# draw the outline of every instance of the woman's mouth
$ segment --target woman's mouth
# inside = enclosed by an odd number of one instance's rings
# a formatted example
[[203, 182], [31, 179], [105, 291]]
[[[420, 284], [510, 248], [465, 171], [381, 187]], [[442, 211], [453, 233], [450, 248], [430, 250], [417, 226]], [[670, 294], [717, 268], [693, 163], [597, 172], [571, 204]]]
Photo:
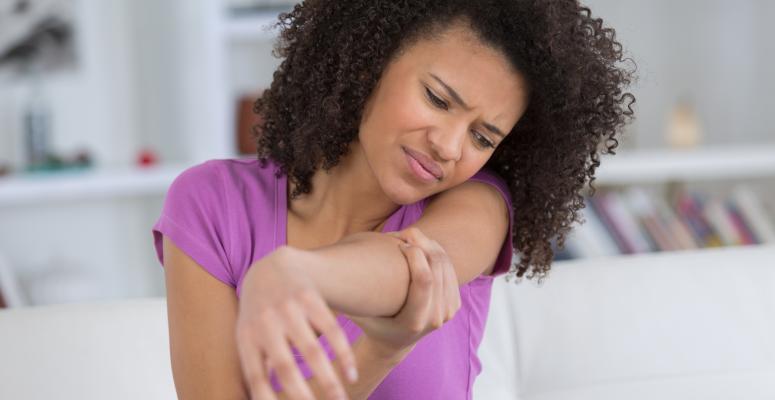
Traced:
[[[421, 181], [425, 183], [430, 183], [435, 182], [440, 180], [440, 177], [428, 170], [418, 159], [422, 156], [420, 154], [416, 157], [412, 154], [417, 154], [406, 148], [402, 147], [404, 151], [409, 168], [412, 173], [416, 177]], [[441, 170], [438, 166], [436, 170]]]

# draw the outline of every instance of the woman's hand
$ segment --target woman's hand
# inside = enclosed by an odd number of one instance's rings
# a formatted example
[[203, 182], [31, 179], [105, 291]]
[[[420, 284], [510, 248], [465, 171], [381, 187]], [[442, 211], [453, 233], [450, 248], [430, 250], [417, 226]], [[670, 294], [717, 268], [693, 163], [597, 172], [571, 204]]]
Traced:
[[274, 369], [288, 399], [313, 399], [313, 394], [297, 365], [290, 346], [295, 346], [301, 353], [329, 399], [346, 399], [346, 393], [316, 335], [316, 331], [325, 335], [331, 346], [344, 376], [348, 376], [351, 382], [357, 379], [355, 358], [347, 338], [313, 283], [303, 272], [294, 256], [295, 248], [282, 247], [258, 261], [251, 267], [243, 281], [236, 329], [237, 345], [244, 377], [253, 399], [277, 399], [270, 384], [269, 371]]
[[442, 246], [427, 237], [418, 228], [410, 228], [403, 231], [388, 233], [408, 243], [400, 245], [409, 265], [411, 279], [406, 301], [398, 314], [392, 317], [348, 317], [361, 328], [373, 347], [380, 349], [385, 357], [408, 354], [419, 339], [431, 331], [439, 328], [453, 317], [461, 305], [459, 283], [453, 266]]

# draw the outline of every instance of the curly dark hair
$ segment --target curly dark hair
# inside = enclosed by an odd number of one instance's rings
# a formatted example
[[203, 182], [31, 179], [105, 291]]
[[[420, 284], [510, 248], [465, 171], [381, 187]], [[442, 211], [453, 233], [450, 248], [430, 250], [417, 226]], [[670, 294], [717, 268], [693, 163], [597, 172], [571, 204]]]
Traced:
[[387, 64], [411, 43], [441, 32], [453, 22], [464, 20], [483, 42], [501, 51], [524, 76], [530, 88], [528, 108], [510, 133], [494, 152], [486, 165], [508, 183], [513, 201], [513, 248], [520, 253], [520, 261], [511, 267], [508, 275], [543, 281], [553, 262], [553, 239], [561, 250], [574, 221], [583, 222], [577, 211], [585, 207], [582, 191], [588, 181], [594, 195], [594, 172], [600, 164], [599, 154], [615, 154], [616, 136], [633, 117], [634, 95], [624, 91], [634, 78], [634, 69], [622, 66], [627, 61], [613, 30], [592, 16], [590, 9], [572, 0], [307, 0], [279, 16], [280, 37], [272, 54], [285, 59], [274, 73], [272, 84], [254, 104], [254, 111], [264, 119], [253, 130], [262, 166], [271, 157], [295, 185], [291, 198], [311, 191], [311, 178], [317, 169], [335, 167], [357, 135], [363, 108]]

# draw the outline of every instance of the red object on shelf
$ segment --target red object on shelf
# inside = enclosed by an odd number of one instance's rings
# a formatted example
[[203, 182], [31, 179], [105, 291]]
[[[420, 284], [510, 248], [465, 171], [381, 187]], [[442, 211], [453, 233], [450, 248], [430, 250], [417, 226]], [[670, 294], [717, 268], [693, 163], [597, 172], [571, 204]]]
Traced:
[[236, 138], [239, 154], [244, 155], [254, 155], [257, 151], [257, 145], [253, 131], [254, 127], [259, 126], [263, 123], [261, 116], [254, 113], [253, 108], [255, 101], [263, 94], [263, 90], [259, 92], [248, 94], [240, 97], [237, 102], [237, 115]]
[[158, 156], [153, 150], [149, 149], [143, 149], [138, 153], [137, 162], [138, 166], [145, 167], [155, 165], [158, 161]]

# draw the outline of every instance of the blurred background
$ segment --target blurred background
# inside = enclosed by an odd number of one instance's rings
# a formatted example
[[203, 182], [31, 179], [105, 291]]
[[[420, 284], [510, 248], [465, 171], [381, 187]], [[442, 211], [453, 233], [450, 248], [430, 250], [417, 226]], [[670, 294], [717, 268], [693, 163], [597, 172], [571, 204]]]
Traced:
[[[253, 157], [247, 130], [256, 121], [250, 110], [254, 99], [268, 86], [279, 61], [271, 53], [276, 32], [266, 27], [295, 2], [275, 0], [0, 0], [0, 293], [2, 306], [18, 306], [164, 295], [163, 273], [152, 246], [151, 227], [158, 217], [167, 187], [183, 169], [211, 158]], [[769, 26], [775, 15], [775, 2], [767, 0], [685, 0], [679, 1], [593, 0], [585, 3], [615, 29], [629, 56], [637, 62], [639, 80], [633, 84], [637, 120], [626, 129], [615, 158], [604, 157], [595, 185], [599, 189], [583, 211], [587, 222], [574, 231], [563, 249], [557, 249], [557, 260], [726, 246], [756, 246], [775, 241], [775, 74], [775, 45]]]

